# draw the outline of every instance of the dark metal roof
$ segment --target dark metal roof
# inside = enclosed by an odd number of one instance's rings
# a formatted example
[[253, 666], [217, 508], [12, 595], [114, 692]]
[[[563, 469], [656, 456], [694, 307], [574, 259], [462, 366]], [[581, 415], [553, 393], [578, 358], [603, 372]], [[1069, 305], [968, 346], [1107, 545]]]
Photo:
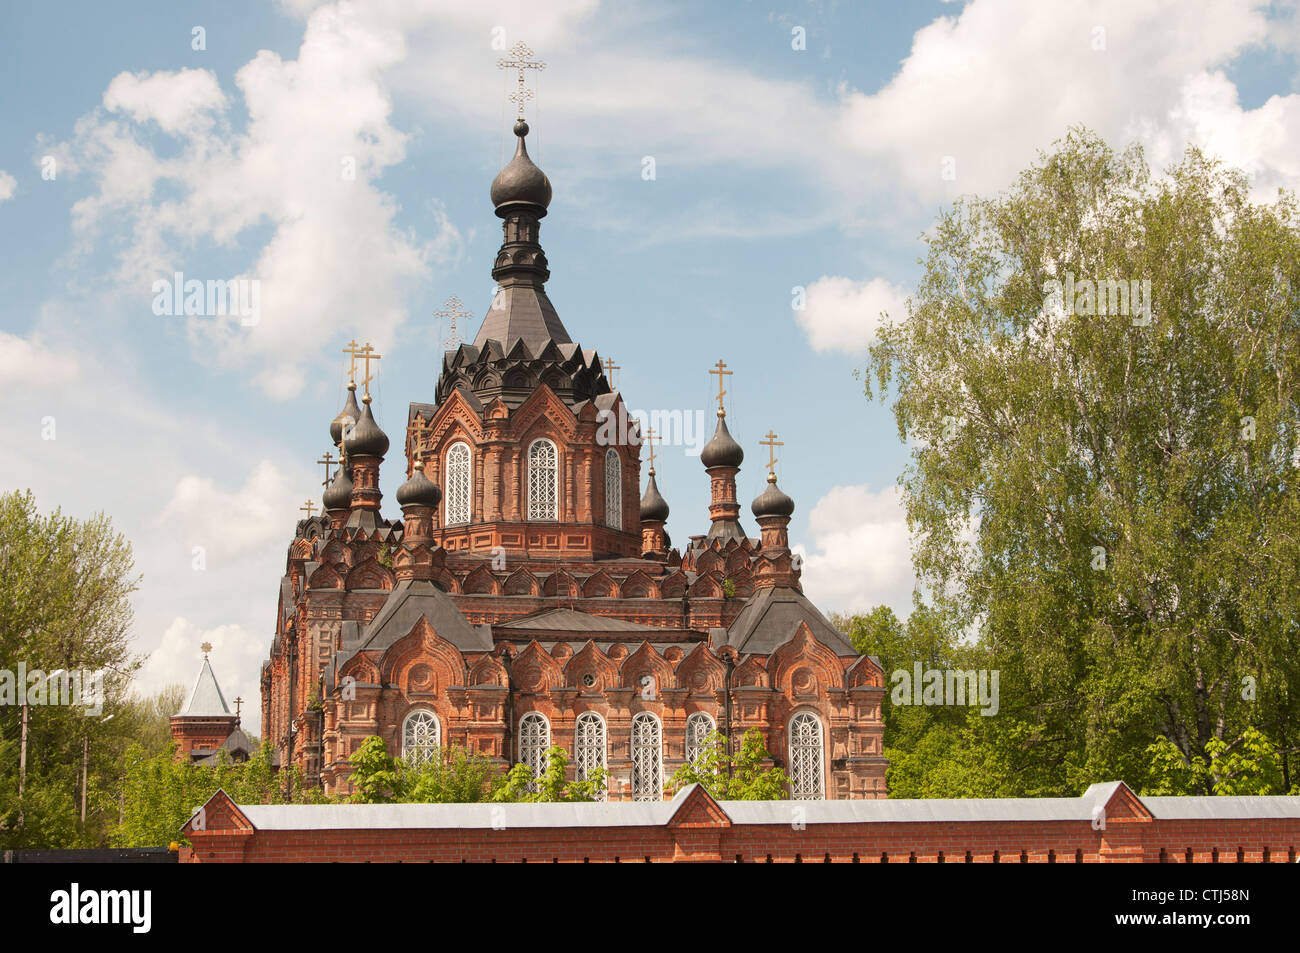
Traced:
[[568, 608], [546, 609], [496, 625], [496, 629], [518, 629], [580, 633], [601, 632], [634, 632], [651, 633], [663, 631], [659, 628], [610, 617], [598, 616]]
[[363, 401], [364, 405], [359, 418], [350, 436], [344, 435], [344, 449], [349, 456], [368, 456], [383, 457], [389, 449], [389, 438], [380, 428], [374, 418], [369, 399]]
[[513, 127], [517, 138], [516, 153], [510, 162], [502, 169], [491, 185], [490, 196], [494, 205], [499, 208], [515, 203], [522, 203], [537, 206], [544, 212], [552, 199], [552, 187], [544, 172], [533, 163], [527, 152], [525, 138], [529, 130], [528, 124], [521, 120]]
[[426, 619], [438, 635], [463, 651], [489, 651], [493, 648], [490, 627], [472, 625], [455, 605], [447, 594], [427, 580], [401, 581], [391, 592], [384, 604], [365, 629], [358, 650], [386, 649], [410, 633], [421, 618]]
[[807, 622], [815, 638], [840, 656], [855, 656], [859, 654], [843, 634], [838, 631], [802, 593], [792, 588], [776, 587], [761, 589], [748, 600], [728, 630], [727, 642], [742, 653], [769, 654], [790, 638], [801, 622]]
[[793, 514], [795, 506], [794, 500], [778, 488], [775, 474], [769, 473], [766, 489], [751, 503], [751, 509], [755, 517], [770, 516], [783, 516], [788, 517]]
[[725, 422], [725, 416], [719, 410], [718, 423], [714, 435], [701, 451], [700, 458], [706, 469], [714, 467], [740, 467], [744, 457], [743, 449], [731, 436]]
[[640, 502], [640, 520], [665, 521], [669, 518], [669, 506], [658, 490], [655, 477], [655, 471], [650, 469], [646, 491]]

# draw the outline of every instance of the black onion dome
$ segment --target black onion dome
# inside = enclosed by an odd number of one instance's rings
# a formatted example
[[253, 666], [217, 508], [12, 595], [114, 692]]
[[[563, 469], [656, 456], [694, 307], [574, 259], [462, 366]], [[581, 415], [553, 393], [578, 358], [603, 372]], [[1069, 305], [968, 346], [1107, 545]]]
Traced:
[[396, 496], [397, 501], [400, 506], [416, 505], [430, 507], [437, 507], [442, 497], [442, 493], [439, 487], [424, 474], [422, 462], [417, 461], [414, 466], [414, 471], [411, 477], [399, 487]]
[[336, 510], [350, 508], [353, 484], [346, 467], [340, 467], [334, 478], [323, 494], [322, 500], [325, 510]]
[[552, 188], [546, 175], [532, 161], [527, 152], [525, 138], [529, 130], [527, 123], [521, 120], [513, 127], [517, 138], [517, 147], [515, 155], [496, 177], [491, 186], [490, 194], [492, 202], [498, 209], [509, 204], [524, 203], [547, 208], [552, 198]]
[[330, 434], [333, 444], [337, 447], [341, 442], [345, 425], [349, 423], [355, 424], [361, 418], [361, 410], [357, 403], [355, 395], [356, 387], [355, 383], [349, 383], [348, 388], [348, 396], [344, 407], [332, 422], [330, 426]]
[[669, 514], [669, 506], [660, 493], [657, 487], [654, 470], [649, 470], [649, 479], [645, 493], [640, 502], [640, 520], [645, 521], [667, 521]]
[[383, 457], [389, 449], [389, 439], [379, 427], [373, 415], [368, 397], [350, 437], [344, 439], [344, 449], [348, 456], [362, 456]]
[[790, 517], [794, 513], [795, 504], [792, 498], [778, 488], [775, 474], [770, 473], [768, 477], [768, 484], [765, 490], [751, 502], [751, 509], [755, 517], [776, 516]]
[[716, 432], [700, 453], [700, 458], [705, 468], [720, 467], [731, 467], [740, 468], [744, 455], [742, 447], [732, 438], [725, 424], [725, 417], [720, 415]]

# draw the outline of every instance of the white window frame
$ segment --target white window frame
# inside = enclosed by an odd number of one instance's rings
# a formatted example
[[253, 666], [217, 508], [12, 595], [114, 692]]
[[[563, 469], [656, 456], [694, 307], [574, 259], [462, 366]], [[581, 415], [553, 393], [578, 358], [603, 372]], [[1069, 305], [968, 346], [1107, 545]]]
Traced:
[[[705, 740], [710, 733], [716, 731], [716, 721], [706, 712], [696, 712], [689, 716], [686, 722], [685, 747], [685, 758], [687, 763], [694, 763], [705, 751], [707, 746]], [[702, 731], [697, 726], [701, 724], [707, 725]]]
[[[401, 728], [402, 758], [411, 767], [428, 763], [435, 757], [441, 745], [441, 729], [440, 722], [435, 712], [428, 708], [420, 707], [411, 710], [403, 719]], [[432, 736], [432, 744], [428, 740], [418, 741], [411, 737], [413, 724], [418, 719], [426, 726], [425, 733]], [[428, 716], [427, 720], [419, 716]]]
[[[463, 441], [457, 441], [450, 446], [446, 452], [444, 469], [444, 525], [463, 525], [472, 522], [473, 484], [473, 451], [469, 444]], [[463, 460], [453, 460], [453, 453], [458, 455], [463, 447]]]
[[[560, 457], [555, 443], [548, 438], [539, 438], [529, 445], [526, 459], [527, 517], [529, 521], [557, 521], [559, 517], [560, 489]], [[550, 465], [539, 469], [534, 456], [539, 448], [544, 446], [549, 448], [551, 458]], [[545, 499], [546, 494], [538, 491], [546, 489], [540, 484], [548, 470], [551, 493], [549, 500]]]
[[[820, 716], [812, 710], [802, 710], [793, 714], [787, 726], [789, 772], [792, 800], [823, 800], [825, 796], [825, 727]], [[816, 726], [816, 742], [810, 740], [808, 726]]]
[[[517, 740], [518, 762], [528, 765], [534, 781], [540, 778], [546, 766], [546, 752], [551, 745], [551, 734], [549, 720], [539, 712], [527, 712], [519, 718]], [[537, 737], [528, 737], [533, 725], [540, 725], [540, 729], [534, 733]]]
[[[579, 715], [575, 722], [574, 743], [577, 780], [586, 780], [593, 770], [607, 767], [608, 732], [604, 718], [596, 712], [588, 711]], [[607, 800], [607, 792], [603, 784], [599, 795], [601, 800]]]
[[663, 796], [663, 739], [662, 724], [659, 718], [651, 712], [640, 712], [632, 718], [631, 733], [632, 787], [633, 801], [660, 801]]

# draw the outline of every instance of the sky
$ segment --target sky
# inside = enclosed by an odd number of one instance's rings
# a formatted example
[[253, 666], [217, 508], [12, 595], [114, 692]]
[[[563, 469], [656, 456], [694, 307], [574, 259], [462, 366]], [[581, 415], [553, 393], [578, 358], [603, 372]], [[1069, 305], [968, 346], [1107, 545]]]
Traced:
[[[1119, 146], [1140, 142], [1154, 166], [1168, 165], [1193, 144], [1248, 172], [1260, 198], [1295, 187], [1300, 173], [1300, 20], [1294, 0], [972, 0], [961, 2], [817, 3], [392, 0], [102, 4], [88, 1], [9, 5], [0, 39], [0, 396], [0, 491], [31, 488], [41, 509], [84, 517], [103, 510], [132, 543], [142, 580], [134, 601], [140, 692], [195, 680], [205, 640], [225, 695], [245, 698], [245, 726], [259, 732], [258, 672], [274, 631], [277, 586], [301, 505], [319, 499], [329, 423], [343, 406], [348, 340], [371, 341], [381, 355], [373, 388], [377, 420], [399, 447], [408, 401], [431, 401], [448, 327], [434, 316], [454, 294], [471, 314], [457, 329], [470, 341], [492, 300], [491, 264], [501, 239], [487, 189], [512, 149], [514, 75], [495, 65], [519, 41], [547, 66], [528, 72], [529, 149], [555, 189], [540, 235], [553, 273], [547, 290], [573, 339], [618, 363], [614, 381], [630, 408], [713, 419], [716, 361], [728, 363], [728, 426], [747, 452], [738, 487], [745, 502], [764, 488], [767, 431], [777, 432], [779, 485], [796, 500], [791, 542], [804, 556], [804, 590], [825, 611], [910, 610], [915, 582], [899, 480], [909, 460], [887, 401], [867, 401], [859, 375], [882, 315], [904, 318], [928, 227], [960, 195], [995, 196], [1077, 123]], [[707, 529], [708, 484], [694, 439], [657, 451], [658, 484], [673, 511], [668, 526], [676, 545]], [[166, 314], [157, 289], [184, 280], [250, 282], [247, 316]], [[380, 479], [390, 517], [404, 466], [394, 451]]]

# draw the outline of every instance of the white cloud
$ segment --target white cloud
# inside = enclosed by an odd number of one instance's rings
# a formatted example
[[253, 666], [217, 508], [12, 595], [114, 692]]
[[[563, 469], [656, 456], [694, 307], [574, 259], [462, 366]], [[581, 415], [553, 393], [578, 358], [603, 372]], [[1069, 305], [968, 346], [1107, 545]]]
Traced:
[[269, 460], [263, 460], [255, 466], [242, 486], [229, 490], [220, 489], [211, 477], [193, 474], [184, 475], [176, 484], [170, 499], [162, 509], [155, 522], [189, 547], [201, 546], [211, 569], [213, 561], [228, 561], [284, 543], [286, 538], [285, 514], [294, 512], [299, 494], [295, 484]]
[[900, 490], [894, 485], [873, 493], [867, 485], [835, 486], [815, 504], [809, 518], [809, 543], [792, 547], [804, 557], [802, 583], [809, 598], [827, 610], [843, 612], [865, 612], [880, 604], [888, 605], [903, 619], [910, 613], [915, 580], [910, 557], [910, 539]]
[[0, 393], [6, 393], [34, 384], [64, 384], [79, 377], [80, 369], [77, 359], [70, 354], [62, 353], [44, 345], [35, 337], [28, 339], [0, 331]]
[[[1255, 173], [1262, 189], [1293, 182], [1300, 127], [1293, 119], [1300, 96], [1277, 97], [1256, 110], [1243, 110], [1220, 69], [1249, 49], [1272, 40], [1263, 0], [1203, 0], [1172, 6], [1162, 0], [1103, 0], [1065, 5], [1026, 0], [972, 0], [957, 16], [941, 17], [915, 33], [911, 51], [890, 83], [874, 94], [850, 92], [840, 119], [844, 137], [856, 153], [883, 163], [884, 180], [922, 200], [946, 199], [960, 193], [991, 193], [1010, 186], [1017, 172], [1075, 123], [1085, 124], [1118, 146], [1135, 137], [1155, 149], [1154, 160], [1177, 158], [1187, 142], [1220, 152]], [[953, 157], [956, 179], [942, 178], [944, 157]]]
[[103, 105], [111, 112], [127, 112], [138, 124], [153, 120], [168, 133], [196, 132], [210, 127], [214, 120], [212, 113], [223, 111], [227, 103], [215, 76], [209, 71], [198, 69], [183, 69], [176, 72], [161, 71], [151, 74], [143, 72], [137, 74], [121, 73], [112, 80], [103, 97]]
[[[249, 118], [242, 134], [231, 130], [227, 99], [213, 75], [203, 70], [117, 75], [104, 95], [104, 108], [79, 121], [74, 140], [56, 149], [70, 155], [67, 167], [92, 174], [98, 191], [74, 206], [73, 225], [85, 246], [126, 236], [118, 248], [117, 281], [146, 298], [156, 277], [170, 277], [183, 253], [202, 243], [228, 245], [252, 227], [271, 225], [271, 237], [242, 274], [188, 274], [200, 280], [256, 277], [260, 282], [260, 320], [247, 328], [234, 319], [207, 317], [192, 321], [197, 355], [212, 349], [224, 363], [260, 362], [274, 367], [252, 375], [274, 399], [294, 396], [301, 390], [304, 365], [314, 357], [300, 346], [304, 340], [320, 342], [322, 353], [337, 335], [355, 332], [364, 315], [366, 337], [382, 348], [406, 317], [405, 292], [425, 276], [432, 252], [445, 256], [457, 237], [443, 217], [432, 247], [396, 227], [397, 202], [373, 184], [384, 170], [405, 158], [405, 136], [390, 124], [391, 101], [380, 75], [407, 54], [400, 32], [371, 24], [360, 10], [344, 3], [312, 13], [296, 60], [286, 61], [264, 49], [234, 77]], [[151, 122], [177, 143], [155, 146]]]
[[17, 185], [16, 179], [10, 174], [3, 170], [0, 170], [0, 203], [12, 198], [16, 191]]
[[839, 350], [858, 355], [870, 345], [882, 320], [882, 311], [894, 322], [906, 318], [908, 290], [879, 278], [861, 282], [838, 276], [823, 276], [806, 288], [806, 308], [794, 312], [797, 321], [804, 330], [812, 347], [817, 351]]

